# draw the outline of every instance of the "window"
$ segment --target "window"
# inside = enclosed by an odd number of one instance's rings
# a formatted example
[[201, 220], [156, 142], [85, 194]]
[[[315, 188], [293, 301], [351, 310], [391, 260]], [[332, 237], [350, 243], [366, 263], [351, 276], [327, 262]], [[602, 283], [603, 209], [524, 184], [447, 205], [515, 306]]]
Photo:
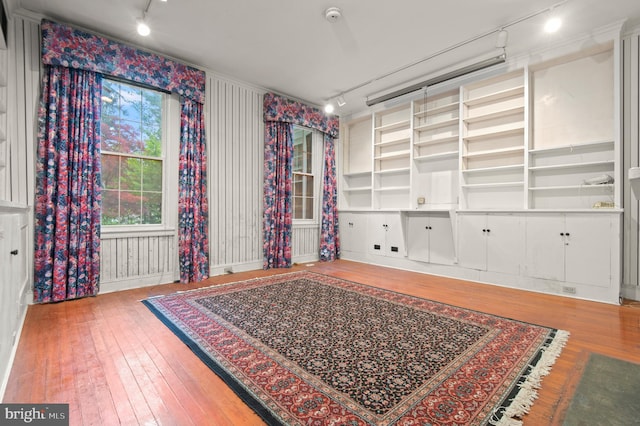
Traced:
[[164, 93], [120, 82], [104, 79], [103, 83], [101, 124], [102, 162], [102, 225], [129, 225], [160, 224], [164, 221], [162, 215], [163, 195], [163, 140], [162, 129]]
[[293, 219], [311, 220], [315, 219], [315, 195], [318, 191], [316, 188], [316, 181], [315, 177], [316, 171], [314, 156], [314, 132], [309, 128], [294, 126], [293, 137], [294, 150], [293, 155], [293, 208], [294, 214]]

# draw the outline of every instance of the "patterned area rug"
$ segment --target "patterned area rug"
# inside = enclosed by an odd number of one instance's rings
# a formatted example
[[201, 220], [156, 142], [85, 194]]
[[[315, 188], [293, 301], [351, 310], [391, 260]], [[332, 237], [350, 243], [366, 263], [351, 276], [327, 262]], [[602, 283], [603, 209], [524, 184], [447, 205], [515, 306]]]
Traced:
[[306, 425], [449, 425], [520, 424], [517, 418], [527, 412], [536, 396], [541, 377], [547, 374], [568, 338], [568, 333], [422, 299], [310, 272], [294, 272], [152, 298], [142, 301], [248, 404], [269, 424]]

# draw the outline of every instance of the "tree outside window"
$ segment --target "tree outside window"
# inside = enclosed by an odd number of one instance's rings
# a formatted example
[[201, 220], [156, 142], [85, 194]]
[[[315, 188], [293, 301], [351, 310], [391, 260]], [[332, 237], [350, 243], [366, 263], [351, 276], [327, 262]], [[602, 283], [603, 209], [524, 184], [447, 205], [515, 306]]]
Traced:
[[162, 224], [163, 166], [162, 141], [163, 94], [160, 92], [120, 82], [104, 79], [103, 86], [101, 126], [102, 160], [102, 225], [127, 225]]

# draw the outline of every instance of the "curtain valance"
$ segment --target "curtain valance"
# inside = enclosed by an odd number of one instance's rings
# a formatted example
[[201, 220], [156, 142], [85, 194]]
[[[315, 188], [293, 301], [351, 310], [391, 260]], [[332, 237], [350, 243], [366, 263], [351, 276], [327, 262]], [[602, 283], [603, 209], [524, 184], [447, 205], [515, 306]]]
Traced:
[[137, 82], [184, 96], [202, 104], [205, 100], [205, 73], [195, 68], [174, 61], [155, 54], [143, 51], [115, 41], [48, 20], [43, 20], [41, 25], [42, 35], [42, 60], [44, 65], [54, 65], [91, 71]]
[[264, 121], [277, 121], [300, 125], [315, 129], [327, 134], [333, 138], [338, 138], [339, 132], [339, 118], [336, 116], [328, 116], [320, 110], [297, 101], [291, 100], [272, 93], [268, 93], [264, 95]]

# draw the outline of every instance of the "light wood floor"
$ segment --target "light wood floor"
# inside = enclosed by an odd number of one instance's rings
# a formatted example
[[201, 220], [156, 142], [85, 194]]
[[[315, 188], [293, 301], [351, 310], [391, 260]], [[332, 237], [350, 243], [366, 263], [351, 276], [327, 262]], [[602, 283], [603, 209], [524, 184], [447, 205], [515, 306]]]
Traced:
[[[214, 277], [199, 285], [170, 284], [101, 295], [91, 298], [55, 304], [30, 306], [3, 402], [70, 403], [71, 425], [126, 425], [260, 425], [262, 421], [167, 328], [139, 301], [150, 296], [215, 284], [292, 271], [290, 269], [250, 272]], [[344, 261], [318, 263], [313, 266], [297, 265], [292, 270], [306, 269], [450, 304], [569, 331], [572, 336], [549, 376], [545, 377], [538, 399], [524, 421], [525, 425], [549, 425], [561, 422], [589, 353], [598, 353], [640, 363], [640, 308], [629, 304], [621, 307], [478, 284]]]

